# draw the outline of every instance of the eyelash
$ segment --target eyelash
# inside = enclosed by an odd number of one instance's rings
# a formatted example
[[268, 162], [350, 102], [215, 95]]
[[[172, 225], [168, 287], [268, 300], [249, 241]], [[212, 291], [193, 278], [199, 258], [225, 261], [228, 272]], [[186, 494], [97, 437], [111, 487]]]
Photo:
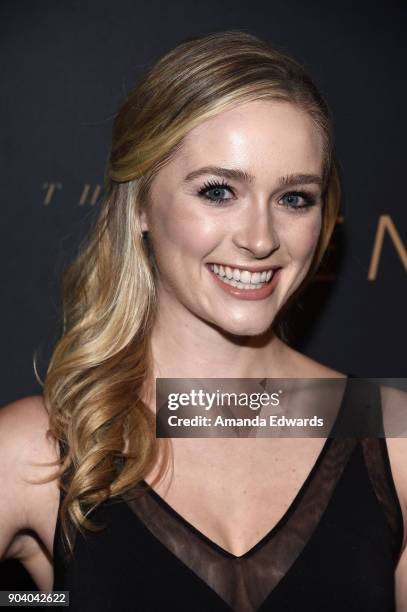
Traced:
[[[203, 197], [212, 202], [221, 203], [228, 201], [221, 198], [210, 198], [206, 195], [208, 191], [218, 188], [226, 189], [234, 196], [234, 192], [231, 186], [226, 181], [206, 181], [202, 187], [199, 190], [197, 196]], [[291, 191], [284, 194], [282, 197], [293, 196], [302, 197], [306, 203], [300, 206], [292, 206], [288, 204], [281, 204], [285, 207], [296, 212], [302, 212], [316, 204], [316, 197], [308, 192], [300, 191]]]

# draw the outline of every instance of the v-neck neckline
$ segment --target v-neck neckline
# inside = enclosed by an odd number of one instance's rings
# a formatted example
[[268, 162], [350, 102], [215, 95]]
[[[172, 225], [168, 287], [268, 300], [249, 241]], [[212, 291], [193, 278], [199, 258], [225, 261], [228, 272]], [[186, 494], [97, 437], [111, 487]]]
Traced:
[[195, 526], [176, 510], [162, 497], [144, 480], [139, 482], [142, 486], [158, 503], [166, 511], [202, 540], [206, 542], [209, 546], [226, 557], [238, 561], [249, 557], [259, 549], [284, 526], [287, 521], [298, 506], [307, 489], [309, 484], [327, 452], [332, 442], [333, 438], [328, 437], [325, 441], [309, 473], [288, 508], [274, 526], [257, 542], [242, 555], [236, 555], [223, 547], [210, 538]]
[[143, 479], [138, 483], [162, 508], [194, 534], [214, 550], [226, 557], [237, 562], [248, 558], [261, 548], [281, 529], [291, 516], [298, 506], [315, 474], [321, 464], [331, 445], [333, 440], [332, 433], [336, 428], [343, 413], [349, 389], [349, 379], [354, 377], [348, 373], [346, 377], [345, 387], [340, 406], [335, 418], [328, 437], [325, 440], [306, 478], [287, 509], [274, 526], [257, 542], [244, 553], [241, 555], [236, 555], [220, 545], [206, 535], [176, 510]]

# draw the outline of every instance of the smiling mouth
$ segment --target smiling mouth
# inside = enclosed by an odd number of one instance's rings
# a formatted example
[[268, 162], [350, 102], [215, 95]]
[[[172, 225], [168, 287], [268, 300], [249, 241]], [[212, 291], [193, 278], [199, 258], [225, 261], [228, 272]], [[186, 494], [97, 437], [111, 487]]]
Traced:
[[249, 290], [259, 289], [269, 284], [279, 267], [271, 268], [258, 272], [252, 272], [239, 268], [234, 268], [220, 264], [212, 263], [208, 264], [208, 266], [213, 273], [224, 283], [236, 288]]

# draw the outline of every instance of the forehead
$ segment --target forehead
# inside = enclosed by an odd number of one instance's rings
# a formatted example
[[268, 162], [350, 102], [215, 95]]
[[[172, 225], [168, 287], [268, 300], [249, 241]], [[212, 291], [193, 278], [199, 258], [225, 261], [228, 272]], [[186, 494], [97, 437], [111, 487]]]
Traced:
[[297, 106], [289, 102], [269, 100], [256, 100], [234, 106], [203, 122], [188, 133], [178, 156], [178, 162], [181, 167], [193, 169], [197, 164], [209, 162], [215, 164], [233, 164], [251, 168], [255, 174], [266, 167], [268, 174], [274, 170], [278, 172], [320, 171], [323, 163], [323, 140], [322, 135], [310, 116]]

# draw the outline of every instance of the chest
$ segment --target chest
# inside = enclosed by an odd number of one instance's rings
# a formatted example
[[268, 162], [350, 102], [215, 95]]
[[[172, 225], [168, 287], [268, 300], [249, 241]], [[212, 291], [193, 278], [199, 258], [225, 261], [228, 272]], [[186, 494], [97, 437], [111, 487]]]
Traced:
[[[253, 440], [248, 440], [245, 447], [240, 443], [240, 451], [235, 454], [233, 446], [236, 440], [228, 441], [230, 447], [226, 449], [214, 444], [198, 453], [196, 447], [189, 453], [189, 446], [181, 444], [175, 447], [173, 479], [168, 478], [155, 485], [153, 493], [167, 509], [172, 509], [188, 523], [218, 545], [236, 556], [240, 556], [249, 550], [281, 521], [298, 496], [302, 495], [325, 449], [325, 439], [286, 439], [282, 440], [263, 441], [263, 449], [258, 444], [254, 454], [250, 446]], [[196, 457], [207, 458], [197, 462]]]

